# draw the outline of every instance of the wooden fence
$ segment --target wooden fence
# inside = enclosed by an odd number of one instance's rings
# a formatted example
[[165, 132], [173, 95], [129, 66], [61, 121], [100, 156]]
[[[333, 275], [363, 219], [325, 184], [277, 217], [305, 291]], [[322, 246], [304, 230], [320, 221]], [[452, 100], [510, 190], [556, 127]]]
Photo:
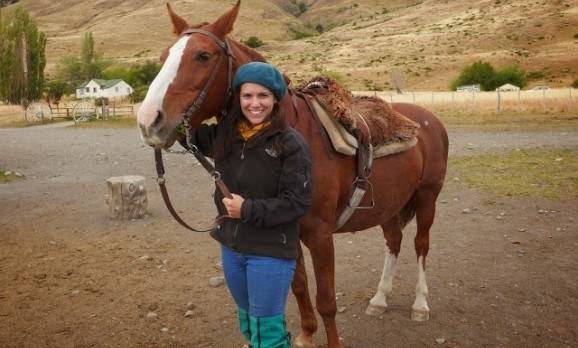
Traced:
[[388, 102], [401, 102], [417, 104], [432, 110], [437, 110], [477, 112], [488, 112], [501, 113], [506, 111], [547, 113], [552, 112], [578, 112], [578, 89], [566, 88], [561, 89], [527, 90], [523, 91], [463, 92], [416, 92], [408, 91], [398, 95], [395, 91], [385, 92], [360, 91], [352, 93], [356, 95], [371, 95], [378, 96]]

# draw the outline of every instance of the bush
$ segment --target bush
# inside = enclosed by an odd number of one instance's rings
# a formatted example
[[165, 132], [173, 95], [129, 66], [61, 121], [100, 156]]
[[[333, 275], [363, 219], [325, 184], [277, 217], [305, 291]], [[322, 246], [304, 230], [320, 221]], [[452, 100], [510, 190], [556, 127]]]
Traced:
[[109, 99], [105, 97], [103, 97], [95, 99], [95, 106], [97, 107], [101, 107], [104, 103], [105, 107], [107, 105], [109, 105]]
[[255, 48], [262, 46], [264, 44], [262, 40], [255, 36], [250, 36], [245, 42], [244, 40], [244, 44], [248, 46], [248, 47]]
[[578, 78], [573, 81], [571, 86], [574, 88], [578, 88]]
[[495, 88], [503, 85], [508, 83], [517, 86], [521, 88], [525, 87], [527, 83], [526, 75], [525, 71], [520, 68], [520, 67], [516, 65], [512, 65], [504, 68], [496, 72], [495, 83]]
[[131, 100], [133, 103], [137, 103], [143, 101], [145, 97], [148, 90], [148, 86], [140, 86], [135, 88], [133, 93], [130, 96]]
[[515, 85], [521, 88], [527, 85], [527, 77], [525, 71], [516, 65], [508, 66], [500, 70], [496, 71], [490, 63], [478, 61], [471, 65], [463, 68], [458, 78], [452, 81], [450, 88], [455, 91], [458, 86], [480, 84], [482, 91], [492, 91], [501, 86], [507, 83]]
[[574, 33], [574, 38], [577, 39], [578, 39], [578, 33], [576, 33], [575, 35]]
[[495, 89], [496, 79], [496, 73], [492, 65], [486, 62], [476, 61], [475, 63], [462, 69], [461, 73], [456, 79], [452, 81], [450, 88], [456, 90], [458, 86], [467, 85], [479, 84], [482, 90], [487, 91]]

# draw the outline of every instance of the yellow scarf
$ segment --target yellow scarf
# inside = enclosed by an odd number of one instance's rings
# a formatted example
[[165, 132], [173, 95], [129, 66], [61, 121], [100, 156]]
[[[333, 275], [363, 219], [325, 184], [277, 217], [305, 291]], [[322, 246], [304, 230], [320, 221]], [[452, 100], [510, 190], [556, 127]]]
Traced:
[[253, 136], [258, 133], [263, 129], [270, 125], [271, 121], [267, 119], [267, 121], [260, 123], [262, 124], [254, 125], [254, 126], [248, 122], [247, 121], [243, 121], [239, 122], [239, 130], [244, 140], [247, 140]]

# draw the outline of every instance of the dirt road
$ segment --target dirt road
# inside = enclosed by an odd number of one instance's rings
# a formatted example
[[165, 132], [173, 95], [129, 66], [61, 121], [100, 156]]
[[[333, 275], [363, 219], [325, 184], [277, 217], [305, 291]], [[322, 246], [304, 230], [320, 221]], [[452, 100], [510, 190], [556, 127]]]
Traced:
[[[172, 220], [162, 202], [155, 183], [152, 151], [140, 143], [136, 130], [49, 128], [0, 129], [0, 169], [21, 171], [27, 179], [0, 185], [0, 347], [240, 347], [243, 343], [237, 331], [234, 305], [225, 287], [210, 287], [209, 278], [221, 275], [217, 245], [208, 235], [187, 233]], [[376, 287], [383, 262], [383, 240], [378, 229], [336, 236], [338, 306], [345, 310], [337, 316], [340, 332], [346, 347], [578, 347], [578, 215], [578, 202], [497, 197], [464, 187], [450, 168], [432, 231], [427, 275], [430, 294], [431, 320], [422, 324], [409, 320], [417, 273], [412, 243], [415, 226], [412, 222], [407, 229], [389, 310], [381, 317], [367, 317], [363, 312]], [[207, 225], [215, 214], [211, 199], [211, 179], [186, 156], [167, 154], [168, 185], [174, 202], [191, 224]], [[578, 147], [577, 131], [510, 132], [492, 133], [450, 130], [451, 154], [498, 152], [514, 148], [542, 146]], [[123, 222], [108, 220], [104, 196], [107, 177], [130, 174], [146, 176], [150, 216], [141, 221]], [[290, 297], [287, 315], [291, 331], [298, 333], [298, 313], [294, 299]], [[322, 325], [316, 337], [320, 346], [325, 341]], [[192, 317], [183, 316], [191, 308]]]

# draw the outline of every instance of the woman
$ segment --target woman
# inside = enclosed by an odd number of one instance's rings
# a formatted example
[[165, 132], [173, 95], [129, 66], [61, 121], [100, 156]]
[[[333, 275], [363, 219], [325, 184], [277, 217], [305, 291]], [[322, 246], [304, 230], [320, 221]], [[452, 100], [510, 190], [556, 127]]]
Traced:
[[215, 125], [203, 125], [195, 131], [191, 140], [206, 155], [214, 158], [216, 169], [221, 173], [221, 177], [232, 193], [232, 198], [223, 198], [218, 189], [215, 194], [215, 203], [220, 214], [226, 216], [219, 227], [210, 234], [221, 243], [222, 260], [225, 277], [228, 287], [238, 307], [238, 316], [241, 332], [254, 348], [290, 347], [290, 341], [285, 322], [285, 306], [298, 254], [298, 221], [311, 205], [312, 185], [310, 152], [307, 145], [299, 133], [286, 125], [278, 103], [285, 96], [287, 88], [280, 72], [270, 64], [254, 62], [242, 66], [238, 69], [233, 82], [235, 97], [227, 118]]

